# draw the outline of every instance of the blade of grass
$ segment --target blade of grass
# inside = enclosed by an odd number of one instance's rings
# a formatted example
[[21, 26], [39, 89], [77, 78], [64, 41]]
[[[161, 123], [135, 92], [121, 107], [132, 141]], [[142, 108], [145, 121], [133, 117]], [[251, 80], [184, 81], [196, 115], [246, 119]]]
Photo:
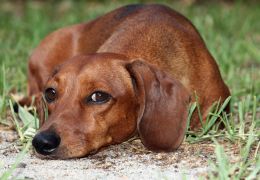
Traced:
[[254, 169], [253, 170], [245, 179], [247, 180], [251, 180], [256, 179], [258, 174], [259, 174], [260, 170], [260, 158], [258, 157], [257, 161], [256, 159], [256, 164]]
[[191, 119], [194, 111], [195, 111], [196, 107], [196, 102], [195, 102], [191, 104], [189, 108], [188, 119], [187, 123], [188, 122], [186, 127], [186, 131], [187, 133], [188, 129], [190, 126]]
[[196, 93], [196, 90], [195, 93], [195, 100], [197, 107], [198, 114], [201, 125], [204, 130], [204, 126], [203, 119], [201, 113], [199, 102], [198, 97]]
[[250, 165], [247, 165], [247, 163], [249, 159], [248, 159], [252, 144], [255, 142], [256, 138], [254, 134], [255, 122], [256, 106], [256, 98], [254, 95], [253, 102], [253, 113], [252, 122], [250, 127], [248, 139], [246, 144], [244, 148], [243, 147], [241, 151], [242, 159], [241, 166], [244, 167], [239, 169], [238, 177], [242, 177], [242, 175], [246, 170], [246, 168]]
[[13, 118], [13, 120], [16, 130], [17, 131], [20, 138], [20, 141], [23, 142], [24, 142], [24, 137], [21, 126], [20, 126], [17, 118], [13, 108], [13, 104], [11, 100], [9, 100], [9, 103], [11, 111]]
[[6, 75], [5, 66], [6, 65], [2, 64], [2, 81], [1, 79], [2, 83], [2, 95], [0, 97], [0, 124], [2, 120], [1, 116], [2, 118], [3, 116], [5, 111], [6, 105], [5, 107], [6, 99], [6, 90], [7, 92], [6, 87], [7, 89], [6, 84]]
[[222, 146], [214, 139], [212, 140], [215, 142], [216, 146], [215, 151], [217, 163], [217, 165], [215, 165], [215, 167], [217, 170], [217, 172], [221, 172], [217, 175], [219, 175], [219, 179], [224, 180], [228, 179], [229, 175], [228, 169], [229, 171], [229, 165], [227, 157]]
[[14, 163], [10, 168], [10, 169], [3, 173], [0, 177], [1, 180], [5, 180], [10, 179], [11, 176], [14, 171], [18, 165], [22, 160], [25, 155], [28, 151], [31, 145], [31, 141], [28, 141], [26, 145], [23, 150], [19, 153]]
[[212, 114], [211, 112], [212, 117], [208, 124], [204, 126], [205, 128], [204, 127], [203, 132], [198, 136], [202, 136], [206, 134], [215, 123], [218, 118], [220, 117], [221, 113], [223, 113], [224, 110], [230, 101], [231, 100], [231, 96], [229, 96], [224, 102], [221, 107], [216, 114]]

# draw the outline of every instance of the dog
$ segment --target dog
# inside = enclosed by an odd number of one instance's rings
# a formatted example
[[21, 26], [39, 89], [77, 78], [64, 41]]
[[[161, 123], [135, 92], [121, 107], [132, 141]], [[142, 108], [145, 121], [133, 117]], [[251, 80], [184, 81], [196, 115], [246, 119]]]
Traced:
[[[41, 127], [33, 139], [32, 143], [38, 154], [44, 157], [64, 159], [82, 157], [96, 152], [101, 148], [109, 145], [121, 143], [138, 134], [144, 146], [153, 151], [175, 151], [183, 141], [187, 124], [189, 104], [197, 100], [193, 94], [196, 94], [204, 122], [212, 104], [217, 101], [223, 102], [230, 95], [230, 91], [223, 81], [217, 65], [198, 32], [189, 20], [177, 12], [163, 5], [149, 4], [151, 5], [128, 5], [117, 9], [89, 22], [66, 27], [53, 32], [46, 37], [33, 52], [29, 59], [28, 86], [28, 96], [20, 101], [21, 105], [31, 104], [33, 96], [35, 105], [39, 114]], [[197, 112], [194, 112], [190, 124], [190, 129], [198, 129], [201, 125]], [[48, 119], [44, 112], [45, 108], [48, 112]]]

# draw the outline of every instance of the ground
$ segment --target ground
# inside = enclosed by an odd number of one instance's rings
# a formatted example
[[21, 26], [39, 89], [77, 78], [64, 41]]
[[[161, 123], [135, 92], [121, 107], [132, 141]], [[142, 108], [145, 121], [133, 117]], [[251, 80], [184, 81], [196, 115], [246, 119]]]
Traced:
[[[119, 145], [114, 145], [103, 149], [95, 155], [90, 155], [84, 158], [73, 160], [44, 160], [37, 158], [33, 151], [25, 155], [22, 162], [18, 164], [18, 166], [13, 174], [13, 176], [17, 178], [40, 179], [100, 179], [150, 179], [180, 179], [184, 178], [191, 179], [195, 179], [199, 175], [205, 175], [208, 170], [208, 161], [214, 158], [214, 152], [215, 146], [210, 142], [206, 142], [194, 144], [183, 143], [177, 151], [169, 153], [155, 153], [147, 150], [141, 143], [139, 139], [133, 139]], [[18, 154], [17, 146], [17, 142], [7, 142], [12, 141], [18, 136], [13, 131], [7, 130], [1, 133], [2, 141], [0, 145], [0, 159], [4, 162], [4, 167], [0, 170], [0, 174], [9, 168], [15, 161]]]
[[[192, 143], [185, 142], [174, 152], [158, 153], [147, 150], [142, 144], [139, 138], [135, 137], [124, 143], [103, 148], [97, 153], [80, 159], [60, 160], [42, 159], [38, 158], [33, 149], [30, 149], [29, 153], [22, 155], [22, 159], [19, 159], [21, 144], [18, 138], [18, 134], [12, 128], [8, 128], [5, 126], [0, 126], [0, 157], [2, 165], [0, 163], [0, 175], [12, 168], [13, 164], [17, 162], [17, 166], [11, 176], [12, 178], [21, 179], [186, 179], [199, 179], [199, 177], [208, 178], [208, 172], [212, 170], [211, 163], [216, 161], [216, 155], [215, 153], [216, 145], [209, 141], [203, 141], [199, 143]], [[223, 146], [225, 146], [225, 151], [232, 163], [240, 163], [239, 148], [236, 144], [231, 144], [221, 140]], [[250, 150], [255, 153], [256, 147]]]
[[[197, 179], [201, 178], [218, 179], [259, 179], [260, 167], [260, 50], [260, 4], [256, 0], [244, 1], [226, 0], [216, 1], [184, 0], [180, 1], [160, 0], [154, 0], [149, 2], [164, 4], [184, 14], [197, 28], [218, 65], [222, 76], [232, 93], [231, 106], [231, 114], [227, 116], [221, 116], [226, 128], [218, 130], [213, 127], [207, 130], [207, 125], [199, 132], [188, 132], [185, 141], [177, 151], [169, 153], [156, 153], [146, 150], [138, 139], [126, 142], [122, 144], [108, 147], [93, 155], [80, 159], [63, 161], [59, 160], [43, 160], [36, 157], [32, 149], [27, 153], [20, 155], [22, 150], [26, 143], [21, 130], [18, 126], [10, 125], [13, 120], [13, 116], [10, 112], [10, 107], [11, 94], [19, 94], [26, 95], [27, 67], [28, 58], [33, 50], [46, 35], [56, 29], [69, 25], [88, 21], [125, 4], [147, 2], [147, 0], [99, 1], [75, 1], [71, 0], [57, 1], [25, 1], [19, 0], [15, 1], [1, 0], [0, 5], [0, 137], [0, 179], [14, 178], [37, 179], [164, 179]], [[20, 130], [19, 136], [15, 133]]]

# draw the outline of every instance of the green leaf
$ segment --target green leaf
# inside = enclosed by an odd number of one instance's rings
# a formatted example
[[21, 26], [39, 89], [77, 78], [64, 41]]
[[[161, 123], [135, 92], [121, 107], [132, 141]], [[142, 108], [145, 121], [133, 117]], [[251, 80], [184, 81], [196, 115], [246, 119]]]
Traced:
[[34, 116], [23, 108], [24, 107], [19, 106], [19, 111], [18, 113], [19, 117], [22, 121], [24, 125], [32, 128], [36, 129], [38, 128], [38, 124], [34, 122], [39, 122], [39, 120]]

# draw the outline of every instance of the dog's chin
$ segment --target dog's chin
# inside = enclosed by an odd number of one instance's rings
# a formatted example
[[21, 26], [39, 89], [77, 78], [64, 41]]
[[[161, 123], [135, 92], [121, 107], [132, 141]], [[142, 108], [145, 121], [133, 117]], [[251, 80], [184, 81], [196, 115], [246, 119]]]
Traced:
[[96, 150], [94, 151], [88, 152], [90, 153], [85, 153], [77, 151], [77, 153], [75, 153], [67, 151], [57, 150], [58, 151], [54, 151], [52, 154], [48, 155], [43, 155], [35, 151], [35, 153], [36, 157], [41, 159], [44, 160], [56, 160], [61, 159], [59, 160], [75, 159], [82, 158], [87, 156], [91, 154], [95, 154], [97, 152]]
[[56, 159], [60, 159], [55, 155], [45, 155], [39, 154], [39, 153], [35, 151], [35, 156], [40, 159], [45, 160], [50, 159], [48, 160], [54, 159], [52, 160]]

